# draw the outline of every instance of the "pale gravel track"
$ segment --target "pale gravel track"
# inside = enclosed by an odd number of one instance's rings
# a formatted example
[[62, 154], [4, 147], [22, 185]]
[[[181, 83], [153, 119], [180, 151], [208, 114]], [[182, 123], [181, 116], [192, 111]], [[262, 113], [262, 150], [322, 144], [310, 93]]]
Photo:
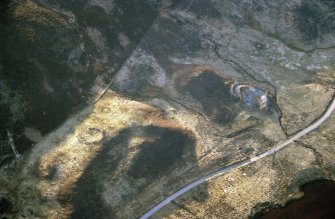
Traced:
[[156, 205], [143, 215], [139, 219], [147, 219], [155, 213], [173, 200], [195, 187], [211, 179], [219, 176], [224, 174], [233, 169], [245, 166], [251, 163], [259, 160], [267, 156], [271, 155], [284, 148], [298, 139], [312, 131], [318, 127], [326, 121], [331, 115], [335, 109], [335, 95], [332, 101], [328, 108], [325, 112], [320, 118], [310, 125], [304, 129], [300, 131], [288, 139], [284, 142], [279, 144], [273, 148], [255, 157], [248, 159], [235, 163], [204, 176], [190, 183], [183, 187], [179, 190], [166, 198], [163, 201]]

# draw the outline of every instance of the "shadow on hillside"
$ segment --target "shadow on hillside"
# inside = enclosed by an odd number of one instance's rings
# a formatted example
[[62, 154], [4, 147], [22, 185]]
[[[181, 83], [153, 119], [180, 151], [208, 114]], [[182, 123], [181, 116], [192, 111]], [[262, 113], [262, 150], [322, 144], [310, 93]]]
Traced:
[[[157, 186], [157, 183], [164, 183], [165, 190], [161, 192], [166, 196], [189, 182], [183, 179], [189, 178], [186, 170], [184, 177], [179, 175], [174, 175], [176, 169], [181, 170], [188, 164], [192, 163], [192, 173], [197, 167], [197, 159], [195, 153], [195, 143], [194, 136], [182, 130], [171, 128], [152, 126], [139, 126], [127, 128], [119, 132], [117, 136], [105, 142], [101, 151], [90, 164], [77, 182], [74, 188], [72, 197], [74, 208], [71, 218], [118, 218], [117, 214], [119, 210], [115, 206], [122, 207], [134, 201], [145, 202], [141, 197], [146, 197], [150, 191], [150, 186]], [[194, 199], [198, 201], [203, 201], [207, 199], [207, 188], [205, 193], [195, 195]], [[110, 196], [108, 205], [104, 199], [106, 196], [106, 189], [112, 191]], [[137, 138], [143, 139], [137, 143], [137, 147], [133, 147], [133, 140]], [[165, 176], [167, 180], [160, 182], [157, 181]], [[134, 154], [130, 160], [128, 160], [130, 154]], [[143, 205], [142, 209], [150, 207]], [[147, 204], [151, 205], [156, 204], [148, 202]], [[110, 201], [115, 200], [117, 203]]]

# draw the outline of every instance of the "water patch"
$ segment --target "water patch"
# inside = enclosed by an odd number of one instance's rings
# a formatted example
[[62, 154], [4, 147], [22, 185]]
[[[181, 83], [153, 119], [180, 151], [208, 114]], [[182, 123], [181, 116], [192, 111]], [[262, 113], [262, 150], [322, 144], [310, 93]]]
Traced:
[[[280, 208], [275, 205], [267, 204], [268, 207], [264, 206], [262, 211], [257, 213], [252, 217], [249, 218], [256, 219], [298, 219], [315, 219], [319, 218], [326, 219], [331, 219], [335, 218], [335, 210], [334, 206], [335, 200], [335, 182], [330, 180], [315, 180], [301, 187], [305, 194], [302, 198], [290, 202], [284, 207]], [[262, 210], [262, 206], [259, 205], [254, 207], [260, 207]], [[273, 208], [271, 209], [268, 211], [269, 208]]]
[[241, 101], [241, 102], [245, 107], [250, 108], [257, 108], [261, 110], [267, 110], [269, 107], [269, 101], [268, 93], [265, 89], [259, 88], [259, 87], [241, 83], [235, 83], [231, 85], [230, 90], [231, 95], [235, 98]]

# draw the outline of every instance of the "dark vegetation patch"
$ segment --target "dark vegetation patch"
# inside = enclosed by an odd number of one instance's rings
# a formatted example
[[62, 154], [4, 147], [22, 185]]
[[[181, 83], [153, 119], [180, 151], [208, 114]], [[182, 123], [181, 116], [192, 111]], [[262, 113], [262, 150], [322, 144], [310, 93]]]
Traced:
[[305, 40], [309, 42], [314, 42], [320, 37], [326, 34], [333, 33], [335, 32], [335, 5], [334, 1], [322, 0], [318, 1], [303, 1], [301, 5], [300, 5], [294, 9], [293, 14], [294, 21], [297, 27], [300, 31]]
[[[275, 98], [263, 86], [258, 86], [257, 83], [241, 82], [240, 83], [231, 78], [221, 77], [214, 70], [206, 69], [208, 70], [203, 70], [190, 78], [182, 76], [177, 81], [177, 89], [184, 95], [192, 97], [195, 100], [202, 105], [203, 113], [207, 115], [214, 123], [225, 125], [230, 125], [234, 122], [235, 118], [240, 112], [245, 111], [251, 114], [250, 120], [262, 120], [265, 118], [274, 118], [278, 110]], [[236, 134], [231, 133], [231, 137]]]
[[[41, 14], [31, 14], [30, 8], [24, 8], [24, 3], [12, 4], [10, 10], [7, 12], [5, 22], [0, 24], [1, 28], [0, 38], [2, 43], [0, 44], [1, 58], [0, 80], [10, 89], [6, 92], [15, 93], [21, 96], [23, 102], [15, 103], [18, 105], [26, 105], [19, 114], [22, 117], [13, 119], [11, 115], [7, 117], [6, 127], [13, 133], [15, 143], [20, 151], [24, 150], [32, 143], [22, 134], [25, 127], [34, 127], [40, 131], [43, 135], [55, 128], [70, 114], [71, 114], [76, 106], [83, 102], [81, 95], [78, 91], [77, 84], [73, 84], [73, 73], [67, 66], [67, 54], [73, 46], [73, 41], [79, 41], [78, 31], [75, 29], [69, 29], [65, 30], [63, 25], [47, 16], [44, 20], [44, 10], [41, 6]], [[27, 10], [25, 16], [30, 14], [35, 20], [25, 20], [20, 17], [16, 17], [13, 11], [15, 7], [21, 7]], [[59, 16], [56, 14], [50, 14], [53, 16]], [[90, 76], [86, 76], [91, 80]], [[14, 119], [15, 123], [11, 123]]]
[[[200, 184], [197, 188], [192, 191], [192, 199], [198, 202], [205, 202], [207, 200], [209, 196], [208, 191], [208, 184], [206, 183], [202, 183], [204, 184]], [[184, 203], [187, 204], [187, 202], [185, 199]]]
[[117, 137], [105, 142], [102, 149], [95, 158], [85, 170], [73, 189], [72, 200], [74, 208], [71, 218], [85, 219], [98, 218], [115, 218], [115, 213], [107, 206], [103, 200], [103, 187], [100, 183], [105, 179], [114, 174], [114, 173], [122, 159], [126, 158], [127, 151], [127, 147], [130, 136], [130, 130], [127, 129], [120, 132]]
[[[12, 112], [8, 113], [10, 103], [1, 103], [0, 121], [5, 120], [0, 125], [0, 131], [3, 127], [10, 129], [13, 134], [15, 144], [20, 152], [26, 150], [33, 143], [23, 135], [25, 127], [32, 127], [44, 135], [57, 127], [68, 117], [87, 104], [91, 97], [91, 89], [96, 77], [102, 74], [108, 75], [109, 81], [114, 72], [110, 73], [105, 69], [112, 68], [116, 71], [124, 61], [159, 13], [149, 0], [132, 1], [128, 0], [117, 0], [113, 2], [115, 6], [112, 13], [108, 14], [101, 8], [89, 5], [89, 0], [73, 0], [47, 1], [48, 6], [34, 2], [32, 7], [27, 1], [22, 1], [6, 4], [10, 1], [1, 0], [0, 5], [0, 22], [0, 79], [8, 88], [8, 93], [14, 93], [22, 97], [22, 103], [16, 103], [23, 106], [21, 107], [20, 118], [13, 119], [14, 115]], [[104, 71], [95, 71], [93, 66], [96, 60], [101, 59], [101, 52], [96, 47], [94, 43], [86, 34], [87, 27], [93, 27], [98, 29], [106, 39], [107, 45], [106, 51], [108, 58], [108, 62]], [[74, 24], [69, 24], [67, 16], [48, 8], [52, 5], [74, 13], [78, 22]], [[68, 58], [72, 51], [77, 48], [80, 44], [84, 45], [84, 51], [72, 60], [76, 66], [75, 70], [70, 66]], [[119, 32], [125, 34], [129, 39], [130, 44], [125, 48], [119, 45], [118, 36]], [[20, 16], [14, 13], [16, 7], [20, 7]]]
[[11, 115], [11, 113], [7, 105], [3, 104], [0, 104], [0, 164], [6, 160], [13, 155], [8, 142], [7, 133], [6, 129], [9, 123], [9, 119]]
[[3, 16], [7, 9], [9, 2], [9, 0], [0, 0], [0, 20], [3, 19]]
[[12, 204], [8, 199], [4, 197], [0, 197], [0, 216], [3, 216], [4, 214], [9, 212], [12, 208]]
[[119, 47], [117, 39], [119, 33], [123, 33], [130, 38], [130, 42], [135, 43], [139, 40], [150, 26], [158, 14], [158, 12], [153, 3], [147, 0], [139, 0], [135, 2], [130, 0], [117, 0], [113, 1], [114, 8], [110, 14], [109, 14], [102, 8], [98, 6], [93, 6], [89, 5], [87, 0], [62, 0], [58, 1], [52, 0], [50, 2], [60, 6], [65, 9], [70, 10], [75, 14], [78, 19], [80, 26], [94, 27], [100, 30], [107, 39], [110, 48]]
[[200, 51], [203, 48], [201, 40], [201, 37], [198, 36], [197, 27], [193, 24], [186, 20], [181, 20], [177, 18], [166, 18], [162, 17], [155, 25], [157, 25], [157, 27], [150, 30], [147, 36], [148, 40], [143, 41], [143, 48], [148, 48], [152, 52], [159, 63], [166, 69], [171, 68], [171, 62], [167, 61], [169, 55], [173, 55], [177, 56], [181, 54], [184, 56], [194, 56], [196, 52]]
[[[91, 162], [75, 185], [73, 190], [72, 199], [74, 210], [71, 218], [114, 218], [118, 209], [113, 209], [104, 202], [103, 197], [104, 188], [102, 183], [112, 181], [120, 177], [127, 179], [127, 183], [131, 184], [133, 192], [128, 194], [125, 190], [121, 202], [128, 202], [133, 198], [137, 198], [141, 191], [156, 179], [164, 175], [169, 175], [169, 171], [173, 168], [177, 168], [188, 162], [193, 162], [196, 169], [195, 143], [194, 136], [188, 132], [178, 129], [153, 126], [137, 126], [121, 130], [117, 136], [105, 142], [102, 149]], [[136, 147], [140, 150], [130, 162], [129, 167], [122, 173], [122, 176], [116, 175], [116, 171], [121, 163], [126, 159], [129, 152], [128, 147], [133, 137], [142, 137], [146, 140]], [[202, 200], [207, 197], [205, 189], [202, 193], [197, 196], [197, 199]], [[145, 184], [138, 185], [135, 183], [141, 178], [145, 178]], [[141, 130], [137, 135], [135, 130]], [[69, 200], [62, 197], [59, 198], [62, 200]]]
[[175, 130], [167, 128], [163, 128], [154, 126], [150, 126], [145, 129], [145, 136], [155, 139], [152, 141], [146, 141], [139, 145], [140, 152], [135, 156], [129, 169], [128, 174], [135, 179], [140, 178], [154, 179], [161, 175], [165, 174], [171, 166], [180, 162], [186, 150], [194, 150], [195, 143], [193, 138], [185, 133], [184, 133], [179, 130]]
[[213, 72], [209, 71], [205, 71], [197, 76], [190, 79], [182, 90], [189, 93], [193, 98], [201, 103], [204, 110], [206, 114], [210, 116], [214, 122], [221, 124], [226, 124], [232, 122], [237, 113], [234, 109], [234, 102], [227, 87], [226, 87], [224, 79]]
[[44, 179], [49, 180], [47, 181], [53, 180], [55, 179], [58, 173], [58, 169], [57, 165], [54, 165], [48, 168], [47, 176], [46, 174], [44, 177]]

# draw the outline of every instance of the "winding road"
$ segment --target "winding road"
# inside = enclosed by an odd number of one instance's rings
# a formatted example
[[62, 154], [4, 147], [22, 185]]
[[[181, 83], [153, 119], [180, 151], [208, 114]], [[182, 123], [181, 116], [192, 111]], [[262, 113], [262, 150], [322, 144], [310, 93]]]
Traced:
[[335, 95], [332, 101], [328, 108], [320, 118], [310, 125], [304, 129], [300, 131], [293, 136], [288, 139], [284, 142], [279, 144], [273, 148], [255, 157], [241, 161], [225, 167], [202, 177], [181, 188], [181, 189], [164, 199], [163, 201], [156, 205], [143, 215], [139, 219], [147, 219], [155, 213], [173, 200], [195, 187], [213, 178], [224, 174], [233, 169], [248, 165], [249, 164], [265, 157], [271, 155], [284, 148], [298, 139], [312, 131], [318, 127], [326, 121], [331, 115], [335, 109]]

